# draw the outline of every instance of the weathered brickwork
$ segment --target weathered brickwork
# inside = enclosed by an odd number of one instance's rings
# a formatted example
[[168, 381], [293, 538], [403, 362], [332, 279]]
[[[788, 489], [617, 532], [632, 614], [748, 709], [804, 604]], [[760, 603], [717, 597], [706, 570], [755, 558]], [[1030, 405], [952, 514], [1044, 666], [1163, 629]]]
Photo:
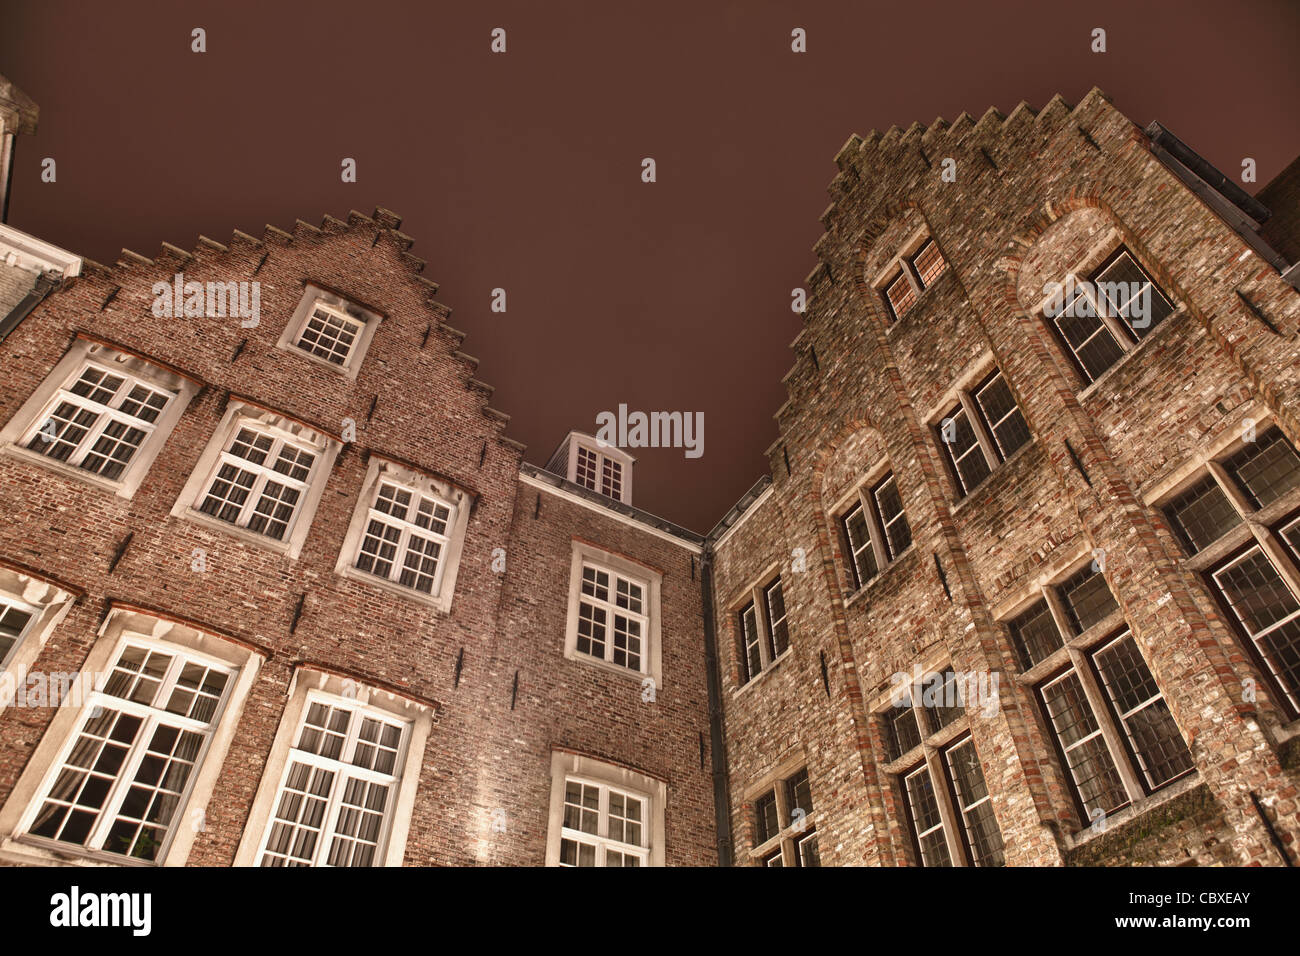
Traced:
[[[668, 784], [666, 863], [703, 864], [717, 860], [708, 773], [700, 769], [699, 732], [707, 732], [698, 576], [691, 571], [700, 543], [652, 533], [598, 505], [522, 485], [521, 446], [503, 435], [507, 417], [487, 405], [492, 389], [473, 379], [476, 361], [459, 350], [464, 335], [451, 327], [393, 214], [382, 210], [284, 232], [269, 227], [261, 240], [237, 233], [229, 249], [205, 240], [190, 254], [169, 246], [153, 261], [127, 253], [114, 268], [90, 268], [43, 303], [0, 345], [0, 421], [9, 422], [81, 334], [182, 372], [199, 386], [134, 495], [127, 499], [34, 456], [0, 455], [0, 565], [79, 595], [30, 666], [32, 672], [73, 672], [83, 667], [110, 606], [135, 606], [258, 652], [264, 660], [246, 697], [215, 786], [193, 798], [206, 817], [187, 857], [191, 864], [224, 865], [235, 861], [296, 672], [308, 667], [414, 703], [432, 713], [405, 849], [405, 864], [541, 863], [545, 854], [552, 749], [567, 749], [634, 769]], [[299, 554], [294, 558], [219, 526], [171, 514], [233, 395], [344, 439]], [[373, 452], [431, 474], [466, 492], [472, 503], [449, 611], [439, 609], [335, 570]], [[574, 536], [661, 571], [664, 686], [644, 704], [640, 681], [563, 657], [570, 555]], [[277, 344], [310, 282], [382, 316], [354, 380]], [[231, 317], [155, 318], [151, 288], [181, 272], [187, 281], [260, 282], [260, 322], [252, 328]], [[0, 804], [7, 800], [51, 722], [54, 708], [10, 707], [0, 711]]]
[[[1185, 863], [1282, 863], [1253, 795], [1293, 860], [1297, 851], [1297, 776], [1278, 757], [1300, 726], [1264, 682], [1196, 565], [1188, 561], [1154, 502], [1209, 448], [1223, 447], [1252, 420], [1273, 420], [1293, 445], [1299, 440], [1300, 296], [1153, 156], [1142, 132], [1095, 90], [1073, 109], [1057, 98], [1036, 114], [1029, 108], [851, 139], [839, 154], [805, 318], [771, 456], [773, 487], [717, 542], [715, 562], [733, 821], [739, 863], [749, 862], [756, 827], [749, 786], [765, 787], [765, 769], [796, 754], [809, 768], [814, 821], [824, 864], [919, 863], [899, 776], [912, 768], [891, 762], [879, 713], [890, 704], [891, 674], [944, 665], [999, 677], [999, 706], [965, 711], [1009, 864]], [[1031, 681], [1022, 681], [1006, 621], [1039, 591], [1094, 554], [1194, 760], [1196, 772], [1140, 797], [1099, 828], [1083, 815]], [[1138, 258], [1177, 310], [1088, 388], [1041, 317], [1045, 284], [1122, 244]], [[1002, 372], [1033, 436], [963, 498], [945, 459], [937, 427], [962, 388], [970, 388], [996, 365]], [[856, 594], [837, 517], [852, 489], [886, 462], [896, 481], [913, 537], [911, 546]], [[736, 607], [727, 603], [765, 576], [779, 566], [788, 614], [791, 655], [742, 689]], [[920, 230], [936, 241], [948, 267], [895, 322], [876, 281]], [[829, 700], [821, 676], [822, 654], [829, 665]], [[1256, 318], [1237, 290], [1267, 319]]]

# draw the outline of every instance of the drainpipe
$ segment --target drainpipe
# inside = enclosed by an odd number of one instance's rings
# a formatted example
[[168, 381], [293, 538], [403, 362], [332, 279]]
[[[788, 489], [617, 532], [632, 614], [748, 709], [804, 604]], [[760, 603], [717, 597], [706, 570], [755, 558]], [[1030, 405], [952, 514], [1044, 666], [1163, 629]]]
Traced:
[[709, 708], [712, 770], [718, 861], [720, 867], [733, 866], [733, 850], [730, 825], [728, 776], [723, 728], [720, 670], [717, 648], [713, 607], [712, 562], [712, 544], [706, 542], [701, 558], [701, 587]]

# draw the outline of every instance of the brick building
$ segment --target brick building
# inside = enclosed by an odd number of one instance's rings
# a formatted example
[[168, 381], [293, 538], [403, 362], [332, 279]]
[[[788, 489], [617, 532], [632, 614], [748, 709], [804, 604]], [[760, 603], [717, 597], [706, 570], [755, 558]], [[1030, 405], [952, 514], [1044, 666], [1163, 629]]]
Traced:
[[[45, 252], [53, 278], [0, 317], [0, 667], [0, 858], [4, 863], [690, 865], [1276, 863], [1295, 850], [1300, 681], [1300, 472], [1294, 272], [1271, 242], [1295, 229], [1220, 183], [1163, 129], [1139, 130], [1095, 91], [1082, 101], [850, 140], [842, 150], [776, 444], [770, 473], [705, 537], [634, 507], [632, 457], [574, 431], [541, 469], [525, 461], [395, 217], [385, 210], [139, 256], [106, 267]], [[1069, 300], [1045, 305], [1047, 284], [1070, 276]]]

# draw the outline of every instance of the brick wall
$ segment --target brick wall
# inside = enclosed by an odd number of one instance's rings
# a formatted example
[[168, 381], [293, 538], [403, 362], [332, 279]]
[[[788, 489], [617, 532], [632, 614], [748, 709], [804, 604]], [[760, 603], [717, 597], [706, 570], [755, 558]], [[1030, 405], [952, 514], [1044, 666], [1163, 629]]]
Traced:
[[[1000, 676], [1001, 701], [994, 714], [970, 713], [970, 729], [1011, 863], [1280, 861], [1247, 791], [1257, 792], [1293, 855], [1297, 833], [1296, 777], [1279, 763], [1279, 749], [1298, 729], [1272, 700], [1243, 701], [1243, 680], [1256, 675], [1202, 581], [1188, 570], [1163, 518], [1141, 495], [1185, 465], [1196, 450], [1236, 428], [1252, 400], [1296, 443], [1299, 296], [1158, 163], [1135, 126], [1095, 90], [1072, 110], [1057, 98], [1037, 113], [1027, 109], [851, 139], [840, 153], [808, 306], [772, 455], [773, 490], [716, 549], [719, 611], [772, 560], [782, 563], [795, 656], [745, 690], [728, 687], [725, 698], [733, 816], [742, 860], [754, 825], [744, 789], [777, 754], [796, 749], [807, 757], [825, 862], [914, 864], [916, 856], [878, 722], [870, 717], [894, 675], [930, 658]], [[1196, 775], [1148, 798], [1102, 841], [1080, 817], [1033, 692], [1020, 683], [1004, 620], [1009, 601], [1094, 547], [1104, 549], [1107, 580], [1195, 759]], [[1037, 313], [1044, 285], [1110, 236], [1137, 252], [1181, 309], [1091, 390], [1084, 390]], [[930, 427], [956, 382], [985, 353], [1003, 370], [1034, 438], [961, 501]], [[831, 508], [883, 458], [891, 463], [913, 532], [913, 546], [855, 596]], [[936, 239], [950, 267], [899, 322], [893, 324], [872, 281], [921, 227]], [[739, 674], [734, 630], [721, 643], [724, 678]], [[1241, 305], [1238, 287], [1282, 330], [1277, 336]], [[817, 665], [823, 652], [832, 663], [831, 700], [825, 698]], [[808, 548], [807, 571], [790, 571], [794, 547]], [[955, 183], [941, 177], [948, 158], [956, 161]]]

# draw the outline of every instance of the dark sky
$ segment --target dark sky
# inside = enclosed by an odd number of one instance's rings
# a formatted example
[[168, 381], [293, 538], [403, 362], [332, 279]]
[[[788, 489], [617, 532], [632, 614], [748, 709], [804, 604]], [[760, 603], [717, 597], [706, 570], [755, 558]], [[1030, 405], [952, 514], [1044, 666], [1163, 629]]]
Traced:
[[[40, 131], [19, 141], [9, 223], [100, 262], [112, 263], [123, 246], [153, 256], [163, 240], [191, 249], [200, 233], [225, 242], [231, 233], [384, 206], [399, 213], [466, 342], [531, 461], [542, 463], [570, 427], [593, 430], [597, 412], [616, 409], [704, 411], [704, 456], [688, 461], [679, 450], [636, 449], [635, 504], [705, 532], [764, 470], [798, 323], [789, 296], [811, 269], [835, 153], [850, 134], [1028, 103], [1039, 108], [1057, 91], [1074, 104], [1095, 84], [1140, 125], [1156, 118], [1225, 172], [1237, 177], [1243, 156], [1256, 158], [1260, 188], [1300, 152], [1300, 73], [1295, 54], [1300, 8], [1294, 0], [1033, 2], [639, 2], [400, 3], [354, 0], [89, 3], [5, 0], [0, 11], [0, 71], [41, 105]], [[57, 158], [57, 184], [39, 182], [41, 157]], [[190, 53], [190, 30], [205, 27], [209, 52]], [[341, 158], [358, 160], [358, 183], [340, 182]], [[1089, 52], [1092, 28], [1107, 29], [1108, 53]], [[507, 53], [489, 52], [492, 28], [507, 29]], [[507, 289], [508, 312], [489, 311], [494, 287]], [[791, 53], [790, 32], [807, 30], [808, 53]], [[642, 158], [656, 159], [658, 182], [641, 183]]]

